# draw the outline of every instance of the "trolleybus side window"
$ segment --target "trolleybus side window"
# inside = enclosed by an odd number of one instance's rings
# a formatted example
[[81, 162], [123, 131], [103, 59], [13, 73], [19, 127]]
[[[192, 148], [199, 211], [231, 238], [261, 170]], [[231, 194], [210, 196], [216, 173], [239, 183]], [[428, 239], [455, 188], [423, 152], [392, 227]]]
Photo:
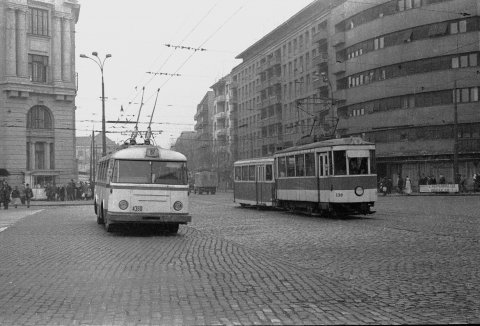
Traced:
[[376, 174], [376, 159], [375, 150], [370, 150], [370, 174]]
[[292, 155], [287, 157], [287, 177], [295, 177], [295, 157]]
[[305, 158], [303, 154], [299, 154], [301, 155], [295, 155], [295, 175], [298, 177], [303, 177], [305, 174]]
[[335, 151], [333, 152], [334, 162], [334, 171], [335, 175], [345, 175], [347, 174], [346, 157], [346, 151], [342, 150], [340, 151]]
[[284, 157], [279, 157], [277, 161], [278, 165], [278, 177], [285, 177], [286, 175], [286, 158]]
[[266, 167], [266, 181], [272, 181], [273, 179], [273, 168], [271, 164], [267, 164]]
[[305, 162], [306, 176], [315, 176], [315, 160], [314, 153], [308, 153], [306, 154], [305, 155]]

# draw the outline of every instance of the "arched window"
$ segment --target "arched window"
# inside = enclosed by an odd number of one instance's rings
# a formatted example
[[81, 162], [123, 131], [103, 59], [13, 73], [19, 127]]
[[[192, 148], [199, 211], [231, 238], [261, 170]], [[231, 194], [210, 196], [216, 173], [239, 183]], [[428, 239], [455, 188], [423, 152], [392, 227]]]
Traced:
[[31, 108], [28, 113], [27, 118], [27, 129], [53, 129], [52, 116], [50, 111], [47, 107], [38, 105]]

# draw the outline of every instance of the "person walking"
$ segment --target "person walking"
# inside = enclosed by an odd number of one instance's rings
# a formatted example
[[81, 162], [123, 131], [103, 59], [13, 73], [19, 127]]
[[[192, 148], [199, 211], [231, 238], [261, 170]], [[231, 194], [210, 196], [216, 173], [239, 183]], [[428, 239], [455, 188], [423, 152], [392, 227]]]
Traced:
[[29, 184], [26, 184], [25, 193], [25, 195], [27, 207], [28, 209], [30, 206], [30, 202], [33, 197], [33, 192], [31, 188], [30, 189]]
[[405, 194], [410, 195], [412, 191], [412, 187], [410, 178], [407, 176], [405, 179]]
[[3, 183], [3, 185], [0, 190], [0, 202], [3, 202], [4, 208], [6, 211], [8, 208], [10, 200], [11, 188], [5, 180]]
[[401, 175], [399, 175], [398, 181], [397, 183], [398, 191], [401, 195], [403, 193], [404, 185], [404, 181]]
[[17, 185], [15, 187], [11, 194], [12, 201], [12, 205], [16, 208], [18, 208], [18, 205], [21, 204], [20, 196], [20, 192]]
[[21, 185], [19, 188], [21, 204], [24, 205], [25, 205], [25, 184], [23, 181]]

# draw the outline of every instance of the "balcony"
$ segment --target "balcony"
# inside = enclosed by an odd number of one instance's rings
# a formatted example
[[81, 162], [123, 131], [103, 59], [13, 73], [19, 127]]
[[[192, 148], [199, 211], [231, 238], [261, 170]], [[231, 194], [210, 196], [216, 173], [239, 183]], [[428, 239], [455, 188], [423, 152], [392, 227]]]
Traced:
[[340, 46], [345, 44], [346, 37], [345, 32], [337, 32], [332, 38], [332, 45], [335, 47]]
[[270, 87], [277, 84], [281, 84], [282, 82], [282, 77], [280, 76], [273, 76], [269, 79], [268, 79], [266, 83], [267, 87]]
[[316, 56], [312, 58], [312, 65], [316, 66], [317, 65], [324, 63], [328, 63], [328, 53], [325, 52], [321, 52], [316, 55]]
[[216, 120], [220, 120], [225, 119], [227, 115], [226, 116], [226, 112], [222, 111], [223, 112], [219, 112], [215, 114], [215, 118]]
[[281, 57], [279, 56], [274, 56], [267, 60], [266, 70], [267, 69], [273, 67], [273, 66], [281, 64]]
[[315, 43], [321, 42], [327, 39], [328, 39], [328, 34], [326, 29], [322, 29], [312, 35], [312, 42]]
[[225, 102], [226, 101], [226, 97], [223, 93], [222, 95], [217, 95], [219, 96], [215, 97], [215, 103]]
[[338, 74], [345, 73], [346, 69], [346, 62], [336, 62], [334, 65], [333, 69], [333, 73], [336, 74]]
[[215, 133], [216, 138], [220, 137], [224, 137], [227, 136], [228, 130], [227, 128], [220, 128], [216, 130]]
[[334, 98], [336, 102], [345, 102], [347, 98], [346, 91], [347, 90], [344, 89], [340, 90], [336, 90], [334, 93], [333, 98]]

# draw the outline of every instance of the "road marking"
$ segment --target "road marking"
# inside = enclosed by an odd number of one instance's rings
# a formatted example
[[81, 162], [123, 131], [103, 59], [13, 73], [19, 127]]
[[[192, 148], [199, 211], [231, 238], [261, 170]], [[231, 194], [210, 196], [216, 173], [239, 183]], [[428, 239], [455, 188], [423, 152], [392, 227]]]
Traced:
[[1, 232], [7, 229], [7, 227], [2, 227], [4, 228], [0, 228], [0, 232]]
[[42, 208], [41, 210], [27, 211], [15, 211], [11, 211], [7, 213], [3, 212], [4, 214], [0, 215], [0, 232], [7, 230], [10, 226], [14, 224], [18, 221], [26, 217], [40, 212], [44, 210]]

